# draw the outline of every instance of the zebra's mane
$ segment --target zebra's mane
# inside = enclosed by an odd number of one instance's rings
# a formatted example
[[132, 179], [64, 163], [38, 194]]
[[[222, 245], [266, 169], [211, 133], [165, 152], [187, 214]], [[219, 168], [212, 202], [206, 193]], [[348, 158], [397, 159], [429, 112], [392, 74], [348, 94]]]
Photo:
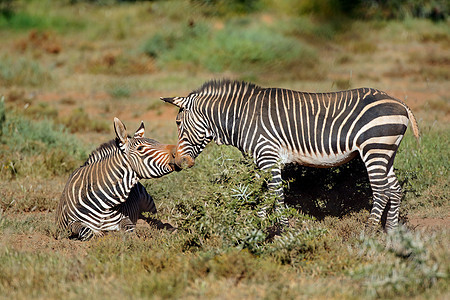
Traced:
[[104, 158], [109, 157], [114, 154], [119, 152], [120, 150], [117, 139], [113, 139], [100, 145], [98, 148], [91, 153], [86, 161], [82, 166], [83, 167], [85, 166], [101, 160]]
[[236, 87], [237, 88], [247, 88], [247, 90], [257, 89], [261, 89], [261, 87], [249, 82], [240, 81], [227, 79], [223, 79], [219, 80], [211, 80], [206, 82], [199, 88], [193, 91], [192, 93], [200, 93], [205, 92], [211, 90], [228, 88], [231, 86], [232, 88]]

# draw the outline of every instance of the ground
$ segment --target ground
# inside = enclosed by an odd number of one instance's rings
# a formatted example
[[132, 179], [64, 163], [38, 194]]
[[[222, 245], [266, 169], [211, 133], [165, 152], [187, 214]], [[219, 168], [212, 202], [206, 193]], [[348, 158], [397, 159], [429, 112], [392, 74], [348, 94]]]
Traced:
[[[382, 90], [406, 103], [416, 116], [422, 133], [420, 146], [413, 143], [411, 128], [396, 161], [404, 186], [406, 197], [401, 207], [401, 218], [409, 230], [424, 237], [439, 236], [432, 257], [446, 257], [450, 219], [448, 164], [448, 136], [450, 117], [449, 81], [450, 77], [450, 35], [447, 22], [438, 23], [422, 20], [367, 22], [356, 21], [329, 37], [317, 37], [295, 27], [290, 35], [307, 42], [319, 58], [308, 77], [308, 69], [298, 67], [302, 74], [296, 74], [296, 70], [272, 72], [271, 68], [251, 72], [225, 69], [221, 72], [181, 61], [166, 65], [139, 50], [148, 37], [179, 21], [181, 28], [192, 26], [191, 21], [175, 12], [168, 16], [162, 15], [159, 3], [140, 3], [115, 7], [97, 8], [87, 11], [83, 4], [61, 8], [66, 15], [73, 14], [91, 20], [110, 17], [109, 21], [92, 28], [62, 32], [56, 29], [0, 30], [0, 68], [15, 61], [37, 62], [44, 71], [24, 71], [11, 81], [0, 73], [0, 95], [4, 95], [7, 110], [37, 122], [46, 119], [63, 126], [89, 151], [113, 137], [113, 117], [119, 117], [131, 132], [144, 120], [147, 136], [165, 143], [177, 143], [176, 108], [161, 101], [159, 97], [184, 96], [209, 79], [226, 77], [249, 80], [261, 86], [274, 86], [312, 92], [321, 92], [360, 87], [372, 87]], [[352, 289], [363, 290], [369, 285], [357, 276], [369, 278], [371, 259], [344, 256], [338, 248], [364, 249], [373, 240], [357, 237], [363, 230], [368, 214], [366, 207], [329, 215], [326, 204], [316, 204], [320, 211], [313, 221], [305, 220], [302, 228], [324, 228], [328, 230], [327, 240], [316, 239], [317, 245], [308, 240], [298, 262], [288, 255], [297, 248], [279, 252], [287, 255], [274, 265], [260, 265], [258, 252], [248, 259], [244, 250], [242, 256], [268, 274], [262, 278], [258, 271], [227, 270], [234, 264], [227, 251], [217, 246], [225, 242], [213, 232], [206, 241], [190, 228], [172, 234], [158, 231], [142, 221], [138, 222], [136, 244], [122, 237], [85, 243], [74, 240], [55, 238], [54, 213], [69, 172], [40, 176], [34, 173], [14, 175], [3, 171], [0, 184], [0, 257], [5, 263], [5, 275], [0, 275], [0, 284], [13, 296], [23, 298], [27, 289], [55, 297], [49, 289], [42, 292], [33, 273], [48, 275], [54, 280], [61, 275], [69, 287], [60, 288], [74, 299], [90, 293], [70, 286], [70, 275], [41, 267], [33, 255], [46, 255], [69, 270], [74, 259], [80, 259], [74, 281], [95, 285], [99, 281], [108, 283], [94, 295], [111, 294], [107, 289], [128, 281], [125, 271], [107, 263], [119, 257], [131, 266], [144, 264], [143, 281], [150, 278], [158, 298], [178, 296], [208, 298], [208, 296], [229, 298], [256, 289], [261, 296], [295, 298], [295, 293], [304, 290], [313, 297], [346, 298]], [[179, 209], [182, 196], [176, 189], [172, 197], [163, 191], [167, 180], [184, 187], [180, 173], [172, 173], [165, 179], [144, 182], [158, 196], [155, 201], [164, 221], [179, 226], [198, 211], [188, 212], [183, 220]], [[370, 294], [371, 298], [415, 295], [425, 299], [434, 286], [425, 282], [422, 290], [396, 294], [389, 289]], [[235, 23], [276, 26], [278, 15], [262, 13]], [[448, 298], [448, 255], [440, 269], [445, 274], [433, 297], [440, 299]], [[23, 253], [30, 255], [33, 264], [30, 280], [19, 283], [13, 278], [29, 278], [26, 271], [17, 271]], [[218, 31], [229, 25], [226, 21], [214, 17], [210, 20], [203, 16], [197, 22], [205, 22]], [[192, 205], [190, 195], [204, 196], [193, 191], [185, 191], [189, 209], [214, 206], [214, 202]], [[433, 158], [433, 168], [417, 164], [417, 160], [407, 155]], [[136, 297], [145, 298], [148, 286], [136, 279], [140, 285]], [[289, 196], [292, 203], [304, 201], [296, 193], [296, 186]], [[8, 169], [9, 157], [3, 153], [0, 157], [3, 169]], [[280, 286], [279, 291], [261, 284], [265, 279]], [[314, 294], [314, 280], [318, 280], [325, 291]], [[210, 183], [210, 177], [201, 175], [195, 185]], [[200, 162], [192, 172], [200, 172], [211, 165]], [[157, 284], [173, 287], [173, 294], [158, 289]], [[429, 136], [436, 136], [436, 145], [427, 146]], [[166, 274], [170, 268], [177, 270], [175, 279]], [[391, 253], [384, 253], [379, 258], [380, 266]], [[131, 295], [122, 286], [118, 295]], [[205, 174], [214, 174], [223, 170], [205, 170]], [[131, 251], [136, 262], [126, 255]], [[287, 281], [277, 283], [276, 276]], [[224, 185], [223, 191], [233, 187]], [[343, 293], [338, 293], [343, 282]], [[406, 265], [402, 260], [399, 268]]]

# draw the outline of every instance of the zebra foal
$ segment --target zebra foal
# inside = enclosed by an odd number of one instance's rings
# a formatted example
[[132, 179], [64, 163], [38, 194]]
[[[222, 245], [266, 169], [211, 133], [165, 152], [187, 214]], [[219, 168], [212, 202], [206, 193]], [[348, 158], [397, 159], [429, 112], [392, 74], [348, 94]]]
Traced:
[[[394, 172], [393, 163], [397, 150], [410, 121], [416, 138], [419, 134], [417, 123], [411, 111], [403, 102], [375, 89], [363, 88], [337, 92], [323, 93], [308, 93], [278, 88], [263, 88], [250, 83], [223, 80], [206, 82], [203, 86], [184, 97], [160, 98], [180, 108], [176, 119], [179, 139], [176, 153], [175, 162], [180, 168], [193, 167], [195, 159], [212, 139], [218, 144], [234, 145], [244, 153], [251, 153], [258, 168], [271, 170], [272, 177], [268, 185], [277, 196], [277, 210], [284, 209], [284, 195], [282, 186], [281, 169], [284, 163], [292, 163], [321, 168], [341, 165], [359, 154], [364, 162], [368, 173], [374, 201], [370, 216], [370, 222], [374, 225], [378, 224], [387, 203], [390, 202], [386, 226], [388, 230], [397, 227], [401, 190]], [[286, 225], [288, 221], [284, 218], [280, 221]]]
[[165, 145], [153, 140], [144, 137], [145, 130], [143, 122], [132, 138], [128, 137], [125, 125], [118, 118], [114, 118], [114, 124], [116, 139], [103, 144], [90, 154], [86, 162], [71, 174], [61, 196], [56, 215], [56, 221], [60, 231], [70, 231], [71, 235], [81, 240], [87, 240], [95, 236], [100, 236], [109, 231], [120, 230], [133, 231], [138, 219], [143, 219], [151, 223], [153, 219], [143, 216], [144, 212], [156, 213], [156, 208], [152, 198], [138, 181], [142, 179], [157, 178], [178, 169], [174, 164], [175, 145]]

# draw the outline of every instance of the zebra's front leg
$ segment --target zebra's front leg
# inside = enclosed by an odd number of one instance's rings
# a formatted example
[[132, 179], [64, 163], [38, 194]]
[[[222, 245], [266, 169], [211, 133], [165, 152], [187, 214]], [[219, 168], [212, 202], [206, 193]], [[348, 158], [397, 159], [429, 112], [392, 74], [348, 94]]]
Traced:
[[119, 229], [124, 231], [127, 232], [133, 233], [135, 230], [136, 226], [136, 222], [133, 223], [129, 217], [125, 216], [124, 217], [119, 223]]
[[282, 215], [282, 214], [286, 208], [285, 201], [283, 185], [282, 186], [281, 166], [277, 164], [271, 171], [272, 177], [268, 185], [269, 189], [274, 193], [276, 199], [276, 203], [275, 208], [276, 213], [280, 215], [279, 221], [282, 226], [288, 226], [289, 224], [288, 218]]
[[[274, 194], [276, 200], [275, 209], [276, 212], [281, 215], [286, 208], [284, 200], [284, 192], [282, 184], [281, 166], [275, 158], [270, 160], [266, 159], [258, 162], [258, 166], [263, 170], [270, 170], [272, 175], [270, 180], [268, 184], [269, 191]], [[258, 213], [259, 217], [264, 219], [267, 215], [267, 206], [264, 206]], [[279, 219], [280, 224], [284, 226], [288, 226], [288, 218], [282, 215]]]

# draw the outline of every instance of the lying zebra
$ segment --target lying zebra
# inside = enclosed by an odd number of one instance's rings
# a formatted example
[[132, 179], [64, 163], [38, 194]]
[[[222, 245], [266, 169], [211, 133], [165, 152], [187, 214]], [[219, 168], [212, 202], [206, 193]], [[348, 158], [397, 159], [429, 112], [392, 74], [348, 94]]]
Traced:
[[154, 220], [143, 215], [144, 212], [156, 213], [156, 208], [152, 198], [138, 181], [143, 178], [148, 179], [162, 176], [175, 170], [174, 157], [175, 145], [165, 145], [151, 139], [144, 138], [144, 124], [142, 123], [132, 138], [127, 136], [125, 125], [118, 118], [114, 118], [114, 126], [117, 138], [103, 144], [92, 153], [84, 164], [72, 173], [64, 189], [57, 210], [56, 219], [59, 231], [70, 231], [71, 236], [83, 240], [88, 240], [94, 236], [102, 236], [105, 232], [118, 230], [133, 231], [139, 218], [150, 222]]

